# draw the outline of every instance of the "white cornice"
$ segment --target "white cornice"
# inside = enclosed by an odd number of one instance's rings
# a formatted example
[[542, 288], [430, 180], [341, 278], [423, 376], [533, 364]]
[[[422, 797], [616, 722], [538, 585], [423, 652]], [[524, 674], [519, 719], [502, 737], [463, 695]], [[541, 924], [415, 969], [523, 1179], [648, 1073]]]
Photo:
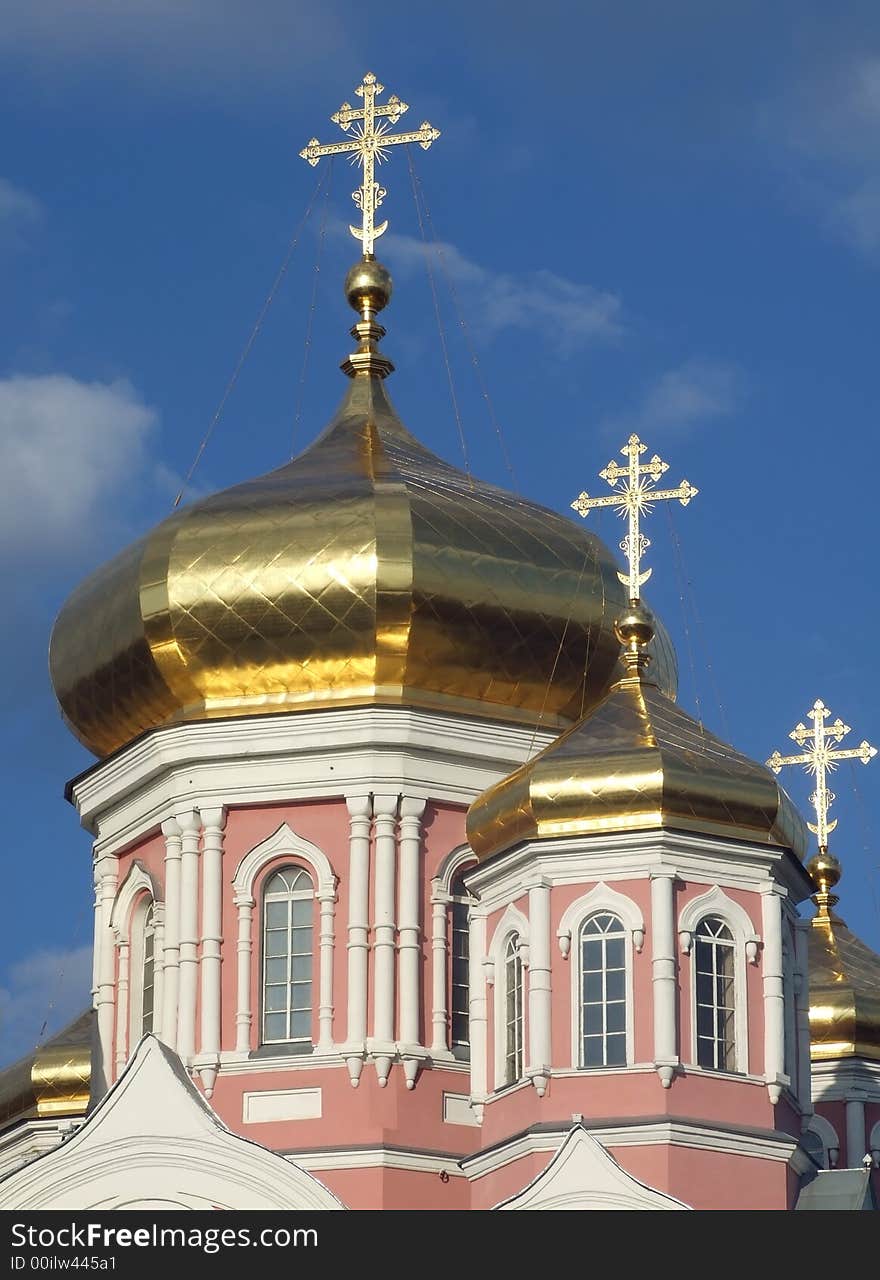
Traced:
[[156, 826], [181, 806], [264, 804], [291, 800], [293, 785], [297, 799], [340, 797], [347, 793], [405, 789], [409, 796], [468, 805], [475, 797], [553, 739], [553, 732], [538, 733], [523, 726], [423, 710], [376, 706], [179, 724], [158, 729], [72, 781], [68, 790], [84, 826], [97, 837], [98, 853], [117, 851]]
[[[628, 1146], [667, 1145], [789, 1163], [798, 1149], [797, 1140], [785, 1134], [770, 1136], [764, 1131], [749, 1132], [713, 1129], [695, 1122], [671, 1119], [640, 1123], [589, 1127], [588, 1132], [606, 1148], [618, 1148]], [[567, 1131], [522, 1134], [508, 1142], [463, 1159], [462, 1166], [471, 1181], [475, 1181], [530, 1154], [557, 1151]]]
[[588, 858], [589, 880], [646, 879], [663, 867], [673, 870], [678, 879], [697, 884], [766, 891], [781, 882], [795, 902], [804, 900], [810, 890], [803, 870], [783, 848], [663, 829], [531, 842], [476, 867], [466, 875], [469, 890], [480, 899], [481, 911], [495, 911], [521, 895], [525, 873], [543, 875], [555, 885], [583, 883]]
[[812, 1097], [814, 1103], [846, 1100], [851, 1097], [861, 1097], [864, 1101], [873, 1103], [880, 1102], [880, 1063], [862, 1058], [841, 1058], [831, 1060], [813, 1061], [811, 1065]]
[[285, 1158], [297, 1166], [311, 1172], [317, 1172], [340, 1169], [344, 1170], [382, 1168], [427, 1173], [438, 1173], [445, 1172], [451, 1177], [465, 1177], [456, 1157], [415, 1151], [375, 1148], [365, 1149], [343, 1149], [328, 1151], [286, 1153]]

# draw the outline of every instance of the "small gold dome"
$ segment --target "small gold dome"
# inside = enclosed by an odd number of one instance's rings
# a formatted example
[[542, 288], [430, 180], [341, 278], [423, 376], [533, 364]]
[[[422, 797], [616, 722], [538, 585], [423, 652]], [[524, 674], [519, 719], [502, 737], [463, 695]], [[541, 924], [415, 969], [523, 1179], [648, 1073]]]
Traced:
[[[556, 513], [463, 474], [425, 449], [401, 424], [381, 382], [391, 363], [374, 351], [377, 327], [368, 321], [363, 362], [350, 368], [352, 381], [337, 415], [308, 450], [278, 470], [215, 495], [175, 514], [84, 582], [64, 605], [53, 632], [49, 657], [53, 684], [66, 719], [82, 743], [103, 757], [146, 731], [175, 721], [370, 703], [403, 704], [558, 727], [578, 717], [613, 681], [619, 653], [612, 626], [624, 600], [611, 554], [597, 538]], [[657, 678], [674, 690], [676, 662], [662, 629], [655, 642]], [[351, 291], [385, 288], [374, 263]]]
[[798, 812], [771, 772], [712, 735], [673, 702], [657, 684], [633, 673], [646, 664], [642, 646], [652, 630], [641, 608], [620, 621], [621, 638], [633, 642], [632, 666], [592, 711], [529, 762], [479, 797], [471, 806], [467, 820], [469, 844], [481, 861], [524, 841], [660, 828], [680, 829], [790, 847], [801, 858], [806, 850], [806, 830]]
[[811, 1055], [814, 1060], [858, 1057], [880, 1061], [880, 957], [864, 943], [832, 912], [821, 911], [814, 917], [808, 937]]

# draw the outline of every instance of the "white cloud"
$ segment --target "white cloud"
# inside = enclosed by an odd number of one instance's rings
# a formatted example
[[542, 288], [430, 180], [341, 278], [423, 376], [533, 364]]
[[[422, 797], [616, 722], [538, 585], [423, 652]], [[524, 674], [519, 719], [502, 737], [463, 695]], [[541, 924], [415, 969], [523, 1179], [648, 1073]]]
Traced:
[[424, 271], [426, 251], [431, 253], [431, 265], [436, 279], [441, 283], [445, 272], [466, 302], [466, 312], [489, 338], [507, 329], [522, 329], [533, 333], [542, 328], [565, 352], [594, 340], [607, 340], [619, 337], [623, 330], [621, 301], [618, 296], [566, 278], [547, 270], [528, 271], [516, 275], [488, 270], [465, 256], [452, 244], [440, 242], [427, 246], [415, 237], [392, 234], [383, 239], [382, 249], [394, 271], [408, 273], [417, 268]]
[[0, 177], [0, 244], [7, 248], [18, 248], [24, 243], [25, 233], [42, 221], [44, 214], [43, 206], [36, 197], [4, 178]]
[[660, 427], [667, 433], [695, 428], [735, 411], [742, 395], [742, 374], [734, 365], [719, 361], [693, 359], [661, 374], [647, 390], [638, 404], [628, 413], [606, 418], [601, 425], [608, 434], [634, 431], [642, 435]]
[[33, 1049], [39, 1038], [45, 1039], [56, 1032], [89, 1006], [92, 975], [92, 949], [90, 945], [66, 949], [46, 948], [34, 952], [9, 967], [4, 984], [0, 986], [0, 1065], [5, 1065]]
[[125, 511], [145, 462], [145, 442], [157, 423], [157, 412], [142, 401], [128, 382], [83, 382], [64, 374], [0, 378], [0, 557], [24, 549], [29, 555], [70, 554], [94, 539], [107, 525], [107, 511]]
[[799, 199], [805, 199], [834, 233], [865, 254], [873, 255], [880, 251], [880, 55], [852, 52], [830, 59], [820, 68], [811, 67], [776, 101], [761, 108], [762, 127], [775, 143], [782, 143], [783, 154], [794, 175]]

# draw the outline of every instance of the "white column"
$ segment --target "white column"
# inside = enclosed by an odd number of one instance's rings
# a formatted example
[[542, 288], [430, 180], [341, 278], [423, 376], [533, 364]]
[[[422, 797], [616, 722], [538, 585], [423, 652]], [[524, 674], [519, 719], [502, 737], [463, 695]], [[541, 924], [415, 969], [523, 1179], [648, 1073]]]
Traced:
[[675, 932], [673, 897], [674, 870], [659, 867], [651, 872], [653, 1005], [654, 1009], [654, 1062], [664, 1088], [670, 1088], [678, 1061], [676, 1005], [677, 995], [676, 971]]
[[98, 1096], [102, 1096], [113, 1081], [113, 1051], [115, 1028], [116, 954], [114, 933], [110, 924], [118, 877], [118, 862], [114, 856], [102, 856], [95, 859], [94, 868], [96, 894], [100, 901], [100, 910], [96, 912], [97, 987], [95, 1001], [98, 1028], [99, 1060], [97, 1075]]
[[395, 918], [396, 824], [398, 799], [396, 795], [375, 795], [373, 801], [375, 841], [374, 924], [374, 994], [373, 1051], [380, 1087], [386, 1084], [395, 1047], [394, 1025], [395, 987]]
[[866, 1153], [865, 1101], [863, 1096], [854, 1094], [846, 1098], [846, 1167], [852, 1169], [863, 1168], [862, 1162]]
[[200, 1028], [200, 1055], [199, 1072], [206, 1096], [211, 1098], [220, 1060], [222, 981], [221, 969], [223, 830], [225, 822], [224, 807], [202, 809], [203, 849], [201, 860], [202, 883], [201, 944], [200, 973], [201, 983]]
[[237, 894], [234, 900], [238, 915], [237, 966], [236, 1052], [247, 1055], [251, 1046], [251, 1037], [252, 1015], [251, 1008], [252, 956], [253, 950], [252, 925], [255, 900], [248, 894], [241, 895]]
[[785, 1018], [783, 972], [781, 891], [776, 885], [762, 891], [762, 921], [763, 943], [762, 966], [764, 1013], [764, 1074], [771, 1102], [775, 1105], [779, 1100], [785, 1078], [784, 1044]]
[[319, 1036], [316, 1048], [318, 1052], [330, 1052], [333, 1044], [333, 1011], [334, 921], [336, 897], [335, 884], [319, 888], [316, 894], [320, 912], [319, 928], [320, 963], [319, 968], [319, 999], [318, 1018]]
[[127, 1062], [128, 1053], [129, 965], [130, 945], [127, 939], [120, 939], [116, 944], [118, 953], [117, 976], [116, 1037], [116, 1053], [115, 1060], [117, 1078]]
[[549, 1077], [552, 1057], [551, 1042], [551, 949], [550, 926], [550, 883], [542, 879], [529, 886], [529, 1053], [530, 1057], [529, 1074], [540, 1097], [544, 1095]]
[[180, 888], [179, 978], [177, 1041], [177, 1053], [187, 1066], [195, 1053], [195, 1031], [198, 982], [198, 887], [200, 820], [197, 812], [187, 811], [176, 816], [182, 833]]
[[798, 920], [795, 925], [795, 989], [796, 1009], [798, 1097], [802, 1113], [807, 1120], [812, 1113], [811, 1041], [809, 1019], [808, 940], [811, 924], [809, 920]]
[[449, 955], [449, 919], [450, 897], [443, 889], [440, 879], [433, 879], [431, 892], [432, 922], [431, 947], [432, 951], [432, 1041], [431, 1050], [434, 1055], [446, 1055], [449, 1050], [447, 1023], [447, 995]]
[[[422, 817], [426, 806], [425, 799], [403, 797], [401, 801], [399, 826], [400, 834], [399, 899], [399, 1038], [404, 1050], [421, 1045], [421, 929], [420, 925]], [[419, 1057], [407, 1058], [403, 1052], [407, 1088], [413, 1089], [418, 1068]]]
[[488, 1093], [487, 1010], [486, 977], [484, 963], [486, 952], [486, 918], [472, 909], [470, 914], [469, 933], [469, 1022], [471, 1101], [478, 1119], [482, 1118], [482, 1106]]
[[177, 1044], [177, 1030], [179, 983], [180, 886], [181, 844], [181, 828], [176, 819], [172, 818], [163, 822], [161, 827], [165, 842], [165, 924], [164, 947], [164, 984], [162, 1021], [156, 1032], [170, 1049], [175, 1049]]
[[153, 1033], [161, 1036], [161, 1031], [164, 1003], [164, 954], [165, 908], [164, 903], [154, 903], [153, 910], [154, 956], [153, 964], [154, 968], [153, 985]]
[[367, 1030], [367, 1006], [369, 935], [368, 911], [370, 866], [370, 833], [373, 801], [369, 795], [346, 796], [346, 802], [350, 817], [349, 854], [348, 978], [347, 1063], [352, 1085], [356, 1087], [362, 1070]]

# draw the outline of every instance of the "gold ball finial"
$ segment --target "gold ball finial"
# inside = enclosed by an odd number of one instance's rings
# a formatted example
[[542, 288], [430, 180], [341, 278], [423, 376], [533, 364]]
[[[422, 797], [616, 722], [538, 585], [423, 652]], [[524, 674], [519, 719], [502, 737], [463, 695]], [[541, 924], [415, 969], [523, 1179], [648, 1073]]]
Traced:
[[826, 849], [821, 849], [810, 861], [805, 868], [818, 886], [818, 890], [812, 899], [817, 908], [817, 921], [827, 921], [840, 922], [834, 912], [834, 908], [840, 899], [832, 891], [839, 882], [842, 874], [841, 866], [837, 858]]
[[393, 286], [391, 275], [381, 263], [371, 256], [365, 256], [350, 269], [345, 278], [344, 291], [350, 306], [364, 319], [369, 319], [387, 306], [392, 296]]
[[629, 676], [642, 676], [651, 659], [647, 649], [655, 634], [655, 621], [652, 614], [640, 601], [630, 601], [628, 608], [616, 621], [614, 625], [615, 633], [623, 648], [623, 659]]

